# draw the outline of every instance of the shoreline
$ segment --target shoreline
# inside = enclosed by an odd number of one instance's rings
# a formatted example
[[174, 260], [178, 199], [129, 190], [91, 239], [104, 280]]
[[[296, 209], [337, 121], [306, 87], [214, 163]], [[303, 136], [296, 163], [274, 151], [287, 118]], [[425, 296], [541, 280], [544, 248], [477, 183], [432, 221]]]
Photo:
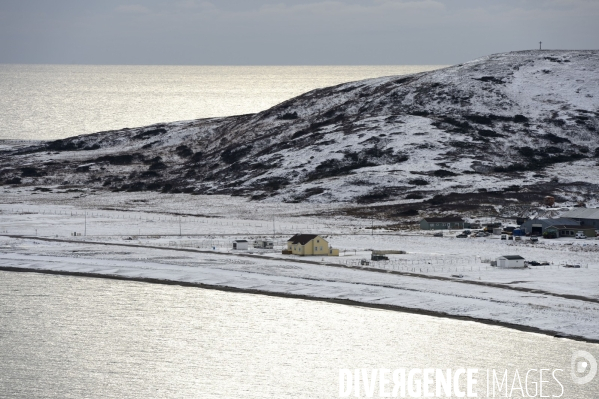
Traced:
[[339, 299], [274, 292], [262, 290], [240, 288], [208, 284], [177, 281], [145, 277], [131, 277], [81, 272], [63, 271], [0, 266], [0, 271], [24, 273], [33, 273], [59, 275], [88, 278], [98, 278], [114, 280], [131, 281], [155, 284], [170, 285], [217, 290], [225, 292], [254, 294], [275, 297], [325, 302], [343, 305], [394, 311], [435, 317], [474, 322], [507, 328], [520, 331], [545, 335], [557, 338], [571, 339], [571, 340], [595, 344], [599, 344], [599, 339], [592, 339], [581, 336], [561, 334], [555, 331], [494, 320], [467, 316], [452, 315], [444, 312], [405, 307], [395, 305], [373, 304], [347, 299]]
[[[457, 283], [505, 289], [514, 291], [540, 294], [595, 303], [599, 303], [599, 299], [584, 296], [569, 294], [560, 294], [536, 288], [514, 287], [507, 284], [458, 279], [454, 278], [430, 275], [406, 271], [400, 271], [361, 266], [349, 266], [329, 262], [325, 263], [306, 259], [294, 259], [284, 259], [288, 262], [313, 265], [334, 267], [347, 269], [362, 270], [378, 273], [390, 274], [434, 280], [455, 282]], [[248, 253], [227, 253], [207, 250], [188, 248], [168, 248], [157, 246], [120, 243], [86, 241], [86, 244], [93, 245], [114, 246], [136, 248], [147, 248], [151, 249], [184, 252], [200, 253], [221, 256], [234, 256], [266, 260], [281, 259], [277, 258], [270, 259], [260, 255]], [[59, 242], [80, 244], [82, 241], [55, 238], [19, 235], [0, 234], [2, 236], [18, 239], [27, 239], [54, 242]]]

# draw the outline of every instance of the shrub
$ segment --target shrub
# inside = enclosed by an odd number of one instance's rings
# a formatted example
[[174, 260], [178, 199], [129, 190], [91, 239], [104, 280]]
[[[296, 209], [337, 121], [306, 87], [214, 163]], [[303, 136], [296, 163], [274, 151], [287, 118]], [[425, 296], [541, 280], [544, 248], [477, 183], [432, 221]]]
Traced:
[[21, 184], [21, 178], [18, 177], [14, 177], [5, 181], [5, 184]]
[[271, 177], [273, 178], [269, 178], [262, 181], [262, 185], [264, 189], [272, 191], [275, 191], [279, 189], [288, 185], [289, 183], [288, 179], [287, 179], [283, 177]]
[[191, 161], [196, 162], [196, 163], [201, 161], [203, 158], [203, 153], [201, 152], [197, 152], [193, 154], [191, 158]]
[[144, 162], [144, 164], [150, 165], [157, 162], [161, 162], [162, 161], [162, 157], [158, 156], [155, 157], [147, 160], [142, 161]]
[[446, 201], [443, 195], [436, 195], [428, 201], [434, 205], [440, 205], [446, 202]]
[[21, 169], [21, 176], [24, 177], [35, 177], [39, 176], [38, 170], [36, 168], [30, 167], [24, 167], [22, 168]]
[[166, 129], [162, 128], [156, 128], [158, 129], [153, 129], [147, 130], [138, 134], [133, 137], [133, 139], [139, 140], [143, 140], [159, 135], [167, 133]]
[[521, 190], [522, 188], [518, 185], [512, 185], [505, 188], [504, 187], [504, 191], [509, 192], [517, 192]]
[[522, 155], [527, 157], [531, 157], [534, 156], [534, 150], [530, 147], [526, 146], [521, 148], [517, 151]]
[[184, 145], [181, 145], [177, 147], [176, 148], [177, 155], [184, 158], [189, 157], [193, 154], [193, 152], [188, 146]]
[[298, 119], [298, 115], [296, 111], [292, 113], [289, 112], [279, 116], [279, 119], [284, 120], [291, 120]]
[[488, 82], [496, 84], [502, 84], [504, 83], [503, 80], [496, 78], [492, 76], [484, 76], [478, 79], [475, 78], [475, 80], [479, 80], [483, 82]]
[[127, 191], [132, 192], [144, 191], [145, 185], [143, 182], [132, 182], [127, 189]]
[[231, 146], [229, 147], [222, 152], [220, 156], [226, 164], [232, 164], [236, 162], [244, 156], [250, 152], [253, 147], [250, 145], [245, 146], [237, 146], [239, 147]]
[[478, 134], [483, 137], [490, 137], [492, 138], [505, 137], [504, 135], [494, 132], [496, 131], [485, 129], [478, 131]]
[[415, 179], [412, 179], [408, 181], [409, 184], [414, 185], [420, 186], [429, 185], [429, 183], [427, 180], [419, 178]]
[[167, 165], [162, 162], [155, 162], [149, 166], [149, 171], [152, 171], [166, 169], [167, 167]]
[[543, 156], [547, 156], [547, 154], [556, 154], [563, 153], [563, 151], [561, 148], [553, 146], [549, 146], [540, 150], [540, 152]]
[[462, 149], [469, 148], [474, 148], [475, 146], [475, 144], [471, 142], [463, 141], [451, 141], [450, 140], [449, 145], [453, 147]]
[[513, 119], [515, 123], [523, 123], [528, 122], [529, 119], [523, 115], [517, 114], [519, 115], [515, 115]]
[[78, 149], [77, 147], [72, 140], [56, 140], [47, 144], [46, 147], [48, 150], [57, 151], [74, 151]]
[[552, 133], [549, 133], [541, 137], [548, 140], [555, 144], [564, 143], [571, 143], [571, 141], [569, 139], [558, 136]]
[[397, 215], [406, 216], [416, 216], [419, 214], [418, 210], [411, 208], [404, 211], [398, 212]]
[[312, 187], [314, 188], [309, 188], [304, 191], [303, 196], [305, 197], [309, 197], [315, 195], [322, 194], [325, 190], [321, 187]]
[[437, 177], [447, 177], [455, 176], [459, 175], [455, 173], [447, 170], [440, 169], [433, 172], [433, 175]]
[[113, 155], [103, 156], [95, 159], [95, 162], [107, 162], [111, 164], [112, 165], [128, 165], [132, 163], [133, 162], [134, 156], [130, 154], [123, 154], [121, 155]]
[[359, 203], [368, 203], [380, 201], [384, 200], [388, 198], [389, 198], [389, 194], [383, 190], [375, 190], [368, 194], [359, 197], [355, 200]]
[[490, 125], [492, 122], [491, 118], [487, 116], [477, 115], [467, 115], [464, 117], [471, 121], [478, 124]]

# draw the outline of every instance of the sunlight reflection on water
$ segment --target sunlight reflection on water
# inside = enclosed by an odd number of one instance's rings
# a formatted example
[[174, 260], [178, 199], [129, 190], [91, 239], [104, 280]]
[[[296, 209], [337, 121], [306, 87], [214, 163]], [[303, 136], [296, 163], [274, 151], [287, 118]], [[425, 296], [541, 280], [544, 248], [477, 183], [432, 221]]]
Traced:
[[479, 396], [484, 396], [485, 368], [526, 371], [531, 368], [565, 369], [562, 380], [568, 398], [598, 398], [599, 392], [597, 381], [585, 386], [575, 386], [569, 379], [571, 350], [584, 350], [599, 355], [599, 346], [469, 322], [319, 302], [146, 283], [24, 273], [0, 272], [0, 398], [13, 398], [329, 398], [338, 396], [339, 369], [374, 368], [479, 368]]
[[413, 65], [401, 66], [109, 66], [87, 65], [0, 65], [0, 139], [54, 139], [88, 133], [167, 122], [259, 112], [288, 99], [314, 89], [367, 78], [414, 73], [439, 68], [440, 66]]

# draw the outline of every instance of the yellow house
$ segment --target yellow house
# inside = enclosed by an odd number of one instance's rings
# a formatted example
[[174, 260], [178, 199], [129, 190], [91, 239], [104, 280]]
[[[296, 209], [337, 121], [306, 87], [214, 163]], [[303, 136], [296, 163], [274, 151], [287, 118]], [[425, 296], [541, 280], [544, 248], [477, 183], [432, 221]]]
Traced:
[[287, 250], [285, 253], [303, 256], [339, 256], [339, 250], [330, 247], [328, 242], [325, 239], [318, 235], [310, 234], [299, 234], [290, 238], [287, 242]]

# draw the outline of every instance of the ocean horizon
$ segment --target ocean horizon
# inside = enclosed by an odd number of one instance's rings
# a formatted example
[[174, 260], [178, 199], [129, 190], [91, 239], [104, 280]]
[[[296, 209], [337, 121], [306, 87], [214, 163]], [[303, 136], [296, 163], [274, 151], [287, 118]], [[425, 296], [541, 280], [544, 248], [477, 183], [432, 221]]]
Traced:
[[322, 66], [218, 66], [124, 65], [57, 65], [35, 64], [0, 64], [0, 91], [4, 94], [0, 99], [0, 139], [50, 140], [97, 132], [185, 120], [229, 116], [260, 112], [288, 99], [315, 89], [353, 81], [392, 75], [407, 75], [441, 68], [445, 65]]

